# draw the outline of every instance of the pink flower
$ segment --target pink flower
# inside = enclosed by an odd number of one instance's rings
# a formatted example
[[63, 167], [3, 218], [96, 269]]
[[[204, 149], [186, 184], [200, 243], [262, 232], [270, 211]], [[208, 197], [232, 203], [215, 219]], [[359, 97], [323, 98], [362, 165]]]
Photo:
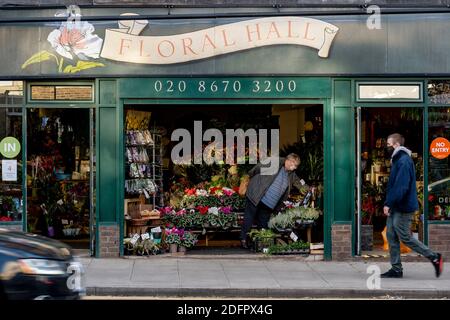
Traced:
[[186, 209], [182, 209], [178, 211], [177, 210], [176, 215], [182, 215], [186, 214]]
[[233, 211], [232, 210], [231, 206], [226, 206], [228, 207], [221, 207], [221, 212], [225, 214], [229, 214]]
[[236, 192], [232, 189], [228, 188], [223, 188], [223, 190], [222, 188], [223, 192], [226, 196], [230, 196], [234, 194]]
[[88, 60], [88, 58], [99, 58], [103, 40], [96, 35], [91, 33], [95, 30], [94, 26], [86, 21], [78, 21], [74, 22], [63, 22], [60, 28], [52, 31], [48, 36], [47, 39], [58, 54], [69, 59], [73, 59], [75, 55], [84, 60]]

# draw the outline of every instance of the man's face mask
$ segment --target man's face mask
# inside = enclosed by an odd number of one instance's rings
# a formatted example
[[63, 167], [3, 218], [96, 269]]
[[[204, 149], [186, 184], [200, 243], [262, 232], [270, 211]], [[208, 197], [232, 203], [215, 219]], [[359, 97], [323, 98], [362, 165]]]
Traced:
[[395, 149], [393, 146], [387, 146], [385, 149], [385, 154], [386, 158], [389, 158], [387, 159], [391, 158]]

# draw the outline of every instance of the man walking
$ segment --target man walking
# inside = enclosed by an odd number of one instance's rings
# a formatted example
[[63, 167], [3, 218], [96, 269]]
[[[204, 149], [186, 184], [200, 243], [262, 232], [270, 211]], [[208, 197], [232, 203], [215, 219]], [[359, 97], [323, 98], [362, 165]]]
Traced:
[[392, 268], [388, 271], [380, 275], [383, 278], [403, 278], [403, 271], [400, 256], [400, 241], [413, 250], [429, 259], [432, 263], [435, 269], [435, 276], [439, 277], [443, 269], [443, 256], [439, 253], [435, 253], [411, 235], [410, 226], [414, 212], [418, 210], [418, 206], [415, 169], [410, 150], [404, 147], [404, 139], [402, 135], [395, 133], [388, 136], [387, 143], [387, 152], [391, 159], [392, 166], [387, 187], [387, 192], [383, 210], [384, 213], [387, 217], [387, 235], [390, 252], [390, 260]]
[[258, 223], [258, 228], [268, 228], [268, 222], [270, 218], [271, 212], [279, 209], [288, 196], [293, 185], [298, 189], [308, 188], [303, 181], [294, 173], [300, 163], [300, 159], [298, 155], [291, 153], [285, 158], [280, 158], [279, 163], [279, 169], [275, 174], [267, 175], [261, 174], [262, 164], [257, 165], [249, 171], [250, 180], [246, 194], [246, 205], [243, 224], [241, 230], [241, 247], [248, 248], [247, 243], [247, 235], [253, 225], [253, 221], [256, 216]]

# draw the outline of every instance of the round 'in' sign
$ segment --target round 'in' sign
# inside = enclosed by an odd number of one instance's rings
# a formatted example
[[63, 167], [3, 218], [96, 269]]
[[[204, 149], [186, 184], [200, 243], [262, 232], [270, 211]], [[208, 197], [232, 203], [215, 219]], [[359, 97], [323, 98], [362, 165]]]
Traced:
[[12, 137], [5, 137], [0, 143], [0, 153], [6, 158], [13, 158], [17, 156], [20, 152], [21, 148], [20, 143], [16, 138]]

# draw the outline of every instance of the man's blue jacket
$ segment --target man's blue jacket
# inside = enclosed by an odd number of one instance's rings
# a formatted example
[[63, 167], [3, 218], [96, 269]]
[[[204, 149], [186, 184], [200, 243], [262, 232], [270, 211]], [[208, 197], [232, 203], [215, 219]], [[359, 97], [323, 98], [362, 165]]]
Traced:
[[397, 211], [405, 213], [410, 213], [418, 210], [418, 203], [416, 185], [415, 167], [410, 155], [412, 152], [404, 147], [399, 147], [394, 152], [392, 159], [392, 165], [389, 179], [387, 187], [386, 199], [384, 205], [389, 207], [393, 211]]

